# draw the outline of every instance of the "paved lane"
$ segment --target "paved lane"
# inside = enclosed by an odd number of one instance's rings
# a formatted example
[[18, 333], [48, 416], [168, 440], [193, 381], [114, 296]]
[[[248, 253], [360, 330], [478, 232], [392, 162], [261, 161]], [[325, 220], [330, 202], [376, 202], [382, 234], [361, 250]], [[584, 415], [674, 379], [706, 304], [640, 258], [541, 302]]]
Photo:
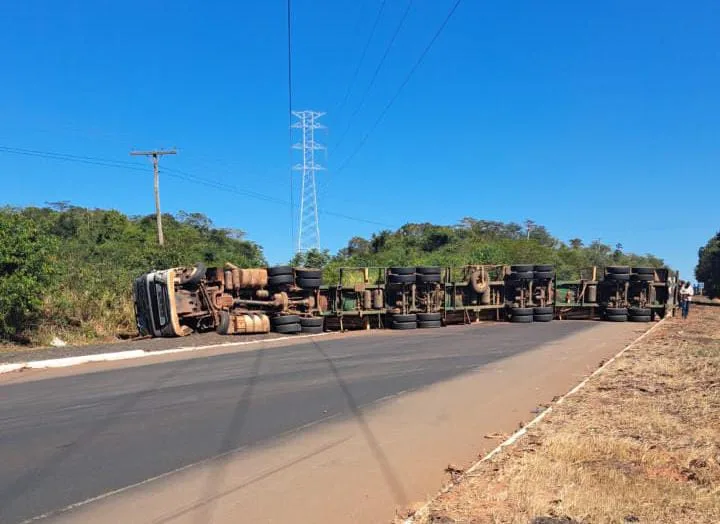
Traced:
[[364, 336], [322, 340], [265, 350], [261, 349], [201, 358], [187, 358], [164, 363], [0, 386], [0, 523], [19, 522], [244, 446], [259, 443], [301, 427], [328, 419], [354, 415], [355, 410], [384, 398], [445, 381], [482, 366], [590, 328], [597, 323], [577, 321], [530, 325], [491, 325], [430, 330], [409, 333], [387, 332]]

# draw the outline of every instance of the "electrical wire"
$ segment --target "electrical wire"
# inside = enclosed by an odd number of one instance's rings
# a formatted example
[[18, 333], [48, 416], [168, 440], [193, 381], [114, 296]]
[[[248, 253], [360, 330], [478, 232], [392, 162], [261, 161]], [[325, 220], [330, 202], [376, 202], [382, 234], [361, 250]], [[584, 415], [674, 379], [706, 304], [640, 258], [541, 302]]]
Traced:
[[364, 62], [368, 50], [375, 33], [385, 7], [387, 0], [383, 0], [376, 14], [369, 36], [365, 43], [360, 57], [342, 101], [336, 106], [334, 113], [336, 114], [340, 114], [348, 100], [359, 74], [361, 68]]
[[291, 253], [295, 247], [295, 234], [294, 219], [295, 221], [294, 211], [295, 207], [294, 202], [294, 185], [292, 144], [293, 140], [292, 124], [293, 114], [292, 115], [293, 107], [292, 64], [292, 9], [291, 0], [287, 0], [287, 72], [288, 94], [288, 111], [289, 141], [290, 145], [288, 154], [289, 162], [289, 169], [290, 187], [289, 191], [290, 203], [290, 231]]
[[377, 78], [388, 56], [390, 51], [406, 20], [412, 6], [413, 0], [408, 0], [405, 10], [400, 20], [396, 26], [393, 35], [388, 43], [380, 60], [375, 69], [370, 81], [362, 95], [359, 102], [350, 116], [346, 127], [331, 151], [337, 151], [345, 138], [355, 118], [363, 106], [365, 101]]
[[[0, 152], [45, 159], [78, 163], [147, 173], [147, 167], [140, 163], [134, 162], [100, 158], [99, 157], [76, 155], [31, 149], [19, 148], [0, 145]], [[168, 176], [207, 187], [284, 206], [291, 205], [288, 201], [274, 196], [239, 188], [234, 185], [198, 176], [188, 172], [169, 167], [163, 167], [161, 172]], [[385, 227], [394, 227], [391, 225], [383, 222], [356, 217], [342, 213], [330, 211], [319, 211], [322, 215], [332, 216], [352, 221]]]
[[365, 144], [370, 136], [375, 130], [389, 110], [398, 98], [408, 83], [415, 72], [419, 67], [430, 50], [448, 24], [451, 18], [463, 0], [456, 0], [453, 6], [448, 13], [444, 20], [422, 52], [402, 82], [397, 90], [387, 103], [374, 123], [362, 138], [351, 154], [343, 161], [335, 172], [337, 174], [343, 171], [359, 152]]

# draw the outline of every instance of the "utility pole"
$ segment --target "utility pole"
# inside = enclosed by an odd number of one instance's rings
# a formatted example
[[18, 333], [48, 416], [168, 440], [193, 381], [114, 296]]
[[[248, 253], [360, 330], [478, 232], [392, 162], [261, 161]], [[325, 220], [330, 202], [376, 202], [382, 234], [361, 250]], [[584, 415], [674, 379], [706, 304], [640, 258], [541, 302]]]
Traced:
[[159, 157], [166, 155], [176, 155], [176, 149], [171, 150], [134, 151], [129, 152], [131, 156], [143, 156], [152, 157], [154, 172], [154, 191], [156, 214], [156, 218], [158, 234], [158, 242], [160, 246], [164, 246], [164, 239], [160, 206], [159, 187]]
[[326, 113], [307, 110], [303, 111], [293, 111], [292, 114], [300, 120], [291, 126], [302, 130], [302, 142], [291, 147], [302, 151], [302, 163], [296, 165], [292, 168], [302, 172], [302, 178], [300, 194], [300, 207], [297, 252], [305, 252], [310, 249], [320, 249], [320, 239], [318, 213], [316, 183], [315, 172], [325, 168], [315, 162], [315, 151], [324, 149], [324, 147], [314, 141], [314, 131], [325, 127], [315, 121]]

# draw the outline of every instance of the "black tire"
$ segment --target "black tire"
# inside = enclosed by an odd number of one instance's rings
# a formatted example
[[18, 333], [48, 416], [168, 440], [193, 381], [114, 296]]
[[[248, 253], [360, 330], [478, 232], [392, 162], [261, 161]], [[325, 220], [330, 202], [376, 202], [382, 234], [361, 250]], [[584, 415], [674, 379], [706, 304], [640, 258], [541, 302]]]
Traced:
[[616, 274], [610, 273], [605, 276], [605, 280], [611, 282], [628, 282], [630, 279], [630, 274]]
[[433, 312], [431, 313], [417, 313], [417, 319], [419, 322], [436, 321], [442, 321], [442, 312]]
[[417, 321], [417, 314], [394, 314], [391, 316], [391, 320], [396, 323], [410, 322], [413, 323]]
[[416, 329], [417, 327], [417, 323], [415, 322], [392, 322], [391, 327], [393, 329], [399, 330], [403, 330]]
[[628, 307], [627, 310], [628, 315], [632, 317], [633, 316], [651, 316], [652, 312], [653, 311], [649, 308], [633, 307]]
[[540, 315], [554, 315], [554, 307], [552, 306], [547, 306], [545, 307], [534, 307], [533, 310], [533, 315], [537, 316]]
[[323, 333], [324, 331], [324, 327], [322, 326], [309, 326], [307, 327], [301, 326], [301, 329], [302, 333], [311, 334], [316, 334]]
[[301, 319], [298, 315], [285, 315], [283, 316], [278, 316], [270, 318], [270, 322], [272, 326], [276, 326], [292, 324], [296, 324], [300, 325]]
[[607, 321], [616, 322], [625, 322], [629, 319], [627, 315], [607, 315], [606, 318]]
[[393, 274], [400, 275], [414, 275], [415, 273], [415, 269], [417, 268], [411, 267], [390, 267], [388, 272]]
[[403, 284], [414, 283], [416, 278], [415, 274], [394, 274], [392, 273], [388, 275], [388, 282], [391, 284]]
[[269, 277], [284, 275], [292, 275], [293, 271], [292, 267], [288, 266], [275, 266], [273, 267], [268, 267], [267, 272]]
[[651, 320], [651, 316], [649, 315], [645, 316], [641, 316], [637, 315], [639, 316], [630, 316], [629, 319], [632, 322], [650, 322]]
[[419, 329], [420, 328], [438, 328], [442, 327], [442, 322], [439, 320], [429, 320], [427, 321], [418, 321], [417, 325]]
[[606, 308], [605, 310], [605, 314], [609, 316], [627, 316], [628, 314], [628, 309], [626, 308]]
[[230, 321], [230, 314], [226, 311], [219, 311], [219, 321], [216, 327], [216, 332], [222, 335], [226, 335], [229, 333]]
[[289, 334], [293, 334], [298, 333], [302, 331], [302, 327], [298, 322], [293, 324], [287, 324], [277, 325], [273, 327], [273, 331], [278, 333]]
[[417, 274], [428, 275], [441, 275], [441, 268], [437, 266], [420, 266], [415, 268]]
[[632, 274], [631, 276], [631, 280], [637, 282], [650, 282], [654, 280], [654, 275], [652, 274]]
[[530, 307], [523, 308], [519, 307], [513, 307], [509, 309], [509, 311], [511, 316], [532, 316], [534, 312], [534, 308]]
[[549, 322], [553, 320], [554, 316], [554, 314], [542, 314], [538, 315], [533, 315], [533, 321], [536, 322]]
[[526, 271], [524, 272], [514, 272], [510, 273], [509, 278], [511, 280], [532, 280], [534, 276], [534, 272], [532, 271]]
[[554, 278], [555, 274], [553, 271], [535, 271], [533, 276], [534, 280], [550, 280]]
[[518, 265], [511, 265], [509, 269], [513, 272], [530, 272], [534, 271], [534, 265], [530, 264], [522, 264]]
[[268, 278], [268, 285], [271, 287], [292, 284], [294, 283], [294, 278], [292, 274], [283, 274], [281, 275], [272, 276]]
[[197, 263], [194, 270], [189, 277], [186, 278], [181, 281], [181, 285], [194, 286], [199, 284], [201, 280], [205, 277], [207, 269], [203, 263]]
[[319, 288], [322, 284], [322, 278], [298, 278], [297, 283], [298, 287], [305, 289], [312, 289]]
[[310, 327], [318, 327], [322, 328], [324, 325], [324, 317], [300, 317], [300, 323], [303, 328]]
[[416, 283], [439, 283], [441, 280], [441, 274], [416, 274]]
[[608, 266], [606, 269], [608, 274], [630, 274], [631, 270], [632, 269], [628, 266]]
[[532, 323], [533, 321], [533, 316], [531, 315], [525, 315], [521, 316], [511, 316], [508, 320], [512, 323]]
[[322, 279], [322, 270], [318, 269], [304, 268], [295, 268], [295, 274], [298, 279], [302, 278], [305, 279]]
[[536, 272], [546, 272], [551, 271], [549, 272], [554, 272], [554, 267], [553, 265], [543, 264], [537, 264], [533, 266], [533, 270]]
[[632, 273], [639, 274], [645, 274], [654, 275], [654, 268], [648, 267], [633, 267], [631, 270]]

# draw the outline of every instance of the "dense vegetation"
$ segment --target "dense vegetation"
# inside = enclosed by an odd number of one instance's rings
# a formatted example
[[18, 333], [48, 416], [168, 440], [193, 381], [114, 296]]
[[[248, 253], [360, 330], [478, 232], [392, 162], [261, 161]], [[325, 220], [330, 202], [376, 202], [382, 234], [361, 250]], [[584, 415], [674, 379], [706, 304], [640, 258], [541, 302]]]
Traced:
[[[558, 279], [579, 278], [581, 270], [592, 266], [604, 267], [611, 264], [661, 267], [664, 261], [652, 255], [637, 255], [623, 252], [622, 245], [609, 246], [596, 240], [587, 245], [579, 238], [572, 239], [566, 244], [550, 235], [545, 227], [531, 223], [525, 227], [515, 223], [505, 223], [465, 218], [457, 226], [441, 226], [430, 224], [407, 224], [395, 231], [383, 231], [372, 235], [370, 239], [355, 237], [334, 258], [327, 257], [325, 269], [331, 279], [339, 266], [437, 265], [446, 266], [460, 266], [472, 263], [477, 264], [548, 263], [556, 265]], [[315, 259], [323, 253], [314, 253]]]
[[[213, 265], [230, 261], [242, 267], [266, 265], [260, 246], [244, 239], [241, 231], [217, 228], [202, 214], [180, 212], [177, 216], [163, 215], [166, 246], [157, 246], [155, 216], [129, 217], [112, 210], [87, 209], [58, 203], [44, 208], [0, 208], [0, 339], [45, 343], [54, 335], [72, 342], [135, 334], [131, 290], [131, 279], [150, 269], [189, 265], [201, 261]], [[458, 266], [469, 264], [554, 263], [560, 278], [577, 278], [582, 268], [615, 264], [660, 266], [663, 261], [651, 255], [641, 256], [625, 253], [620, 245], [610, 246], [595, 240], [586, 246], [580, 239], [573, 239], [566, 244], [551, 236], [545, 228], [534, 224], [529, 228], [513, 224], [465, 218], [457, 226], [441, 226], [430, 224], [407, 224], [395, 231], [381, 231], [368, 238], [354, 237], [334, 256], [327, 251], [313, 251], [296, 256], [291, 264], [325, 268], [327, 282], [336, 281], [339, 266], [437, 265]]]
[[244, 239], [241, 231], [216, 228], [208, 218], [200, 214], [182, 212], [175, 216], [163, 214], [163, 222], [166, 246], [159, 248], [156, 237], [155, 216], [129, 217], [113, 210], [87, 209], [60, 203], [46, 208], [0, 209], [0, 339], [45, 342], [53, 335], [72, 342], [135, 333], [131, 295], [131, 280], [149, 269], [193, 264], [199, 261], [212, 264], [230, 260], [245, 266], [262, 265], [266, 263], [260, 247]]
[[697, 280], [704, 283], [705, 289], [705, 294], [711, 297], [716, 297], [720, 296], [720, 232], [710, 239], [706, 245], [700, 248], [698, 264], [695, 270], [695, 275]]

